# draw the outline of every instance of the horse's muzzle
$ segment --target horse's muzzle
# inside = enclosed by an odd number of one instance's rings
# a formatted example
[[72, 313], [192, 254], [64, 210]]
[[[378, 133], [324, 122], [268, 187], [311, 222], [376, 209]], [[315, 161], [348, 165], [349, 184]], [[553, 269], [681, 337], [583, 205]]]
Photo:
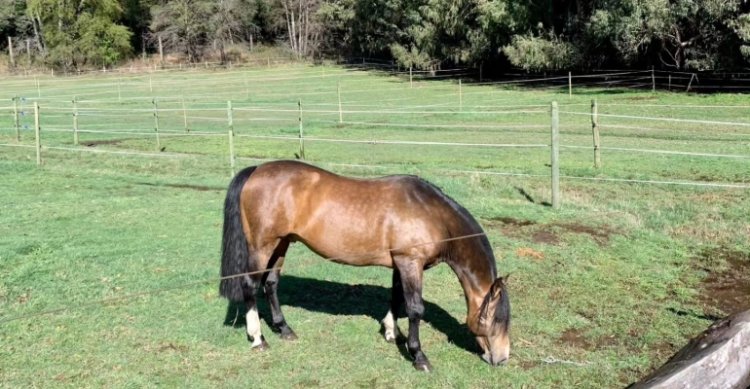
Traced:
[[507, 362], [507, 357], [495, 357], [491, 354], [490, 353], [486, 353], [482, 355], [482, 359], [489, 364], [494, 367], [496, 367], [501, 365], [505, 365]]

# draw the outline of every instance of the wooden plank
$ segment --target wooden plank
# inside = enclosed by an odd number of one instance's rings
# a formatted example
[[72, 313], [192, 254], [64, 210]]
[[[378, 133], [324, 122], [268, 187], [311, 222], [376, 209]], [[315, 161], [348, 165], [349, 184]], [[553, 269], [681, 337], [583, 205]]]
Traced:
[[640, 381], [630, 386], [631, 389], [671, 389], [746, 388], [750, 387], [750, 309], [715, 322], [704, 332], [692, 340], [661, 367]]

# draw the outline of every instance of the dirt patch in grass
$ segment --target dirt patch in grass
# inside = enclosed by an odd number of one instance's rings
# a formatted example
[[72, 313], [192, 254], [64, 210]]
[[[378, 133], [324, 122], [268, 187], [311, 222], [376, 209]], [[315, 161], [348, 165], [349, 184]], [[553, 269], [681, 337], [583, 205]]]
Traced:
[[708, 273], [701, 285], [702, 292], [700, 298], [701, 305], [710, 312], [712, 310], [719, 310], [727, 315], [750, 309], [750, 253], [733, 250], [725, 247], [719, 247], [703, 250], [699, 255], [697, 259], [700, 268]]
[[532, 235], [532, 241], [535, 243], [545, 244], [552, 245], [557, 245], [560, 243], [560, 239], [558, 235], [553, 231], [547, 230], [542, 229], [542, 230], [535, 231]]
[[93, 147], [103, 145], [118, 145], [127, 140], [125, 139], [110, 139], [108, 140], [99, 140], [82, 142], [82, 144], [88, 147]]
[[583, 331], [578, 329], [573, 328], [569, 328], [563, 332], [559, 339], [563, 343], [580, 349], [591, 350], [592, 346], [591, 342], [583, 335]]
[[563, 332], [559, 339], [560, 342], [573, 347], [590, 351], [616, 346], [617, 342], [615, 335], [604, 336], [594, 339], [589, 338], [584, 335], [584, 330], [572, 328], [569, 328]]
[[570, 233], [588, 235], [600, 246], [608, 244], [610, 237], [619, 232], [606, 225], [596, 227], [588, 226], [576, 223], [560, 223], [538, 224], [529, 220], [524, 220], [507, 217], [500, 217], [498, 218], [493, 218], [484, 222], [487, 227], [500, 230], [504, 235], [522, 238], [529, 237], [534, 243], [552, 245], [559, 245], [561, 242], [561, 234]]

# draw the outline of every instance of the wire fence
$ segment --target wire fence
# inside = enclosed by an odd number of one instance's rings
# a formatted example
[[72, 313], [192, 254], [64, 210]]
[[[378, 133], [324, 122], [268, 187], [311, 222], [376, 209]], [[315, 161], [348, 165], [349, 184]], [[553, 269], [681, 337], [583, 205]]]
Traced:
[[[36, 148], [40, 161], [42, 152], [49, 150], [92, 153], [109, 153], [118, 155], [150, 157], [179, 158], [183, 155], [189, 157], [190, 153], [147, 152], [140, 150], [116, 150], [81, 147], [77, 137], [83, 134], [155, 138], [159, 149], [162, 138], [197, 137], [228, 138], [227, 144], [232, 145], [231, 138], [280, 141], [300, 144], [299, 155], [304, 153], [304, 143], [326, 143], [420, 147], [434, 147], [542, 149], [555, 147], [573, 151], [583, 151], [655, 154], [704, 158], [718, 158], [736, 160], [749, 160], [750, 154], [713, 152], [654, 148], [587, 145], [565, 143], [554, 145], [549, 142], [495, 142], [484, 140], [478, 142], [399, 139], [388, 139], [371, 135], [365, 138], [326, 137], [303, 134], [302, 125], [318, 124], [344, 126], [349, 129], [396, 128], [455, 131], [477, 130], [491, 134], [498, 134], [504, 131], [530, 131], [542, 136], [553, 124], [546, 123], [550, 110], [539, 104], [492, 106], [492, 110], [447, 110], [443, 109], [425, 110], [424, 105], [385, 110], [343, 109], [339, 103], [339, 109], [281, 108], [254, 105], [236, 106], [231, 108], [193, 107], [166, 108], [104, 107], [91, 106], [79, 109], [52, 105], [44, 108], [44, 117], [52, 121], [75, 118], [75, 125], [45, 125], [42, 133], [74, 134], [78, 145], [48, 144], [27, 145], [3, 143], [2, 147], [23, 147]], [[593, 121], [604, 118], [720, 126], [724, 128], [735, 127], [749, 127], [748, 123], [724, 121], [670, 118], [574, 111], [563, 110], [558, 113], [569, 117], [584, 116]], [[706, 182], [683, 180], [639, 179], [612, 177], [593, 177], [562, 175], [560, 179], [611, 182], [747, 189], [750, 185], [743, 182]], [[225, 129], [254, 122], [267, 122], [286, 123], [290, 126], [297, 124], [301, 127], [292, 134], [254, 133], [240, 132]], [[463, 122], [461, 116], [486, 116], [495, 121], [504, 116], [539, 117], [539, 124], [522, 124], [517, 122], [472, 124]], [[383, 116], [429, 117], [430, 123], [407, 123], [397, 120], [389, 122], [342, 120], [344, 116], [349, 117], [358, 115]], [[444, 169], [455, 173], [501, 175], [525, 177], [545, 177], [545, 174], [486, 170]], [[139, 117], [144, 125], [129, 125], [119, 128], [102, 124], [113, 118], [130, 118]], [[89, 117], [97, 120], [97, 126], [91, 125], [87, 128], [81, 128], [79, 120]], [[597, 125], [601, 128], [645, 129], [641, 127], [613, 124]], [[230, 162], [242, 157], [231, 146], [221, 157], [230, 156]], [[212, 129], [199, 130], [195, 124], [196, 120], [211, 122]], [[160, 127], [159, 118], [164, 121], [171, 114], [172, 125]], [[17, 122], [19, 115], [29, 115], [28, 110], [17, 110], [13, 113]], [[241, 113], [263, 114], [269, 117], [241, 117]], [[183, 129], [176, 129], [174, 121], [182, 118]], [[458, 118], [456, 123], [445, 123], [443, 117]], [[650, 106], [673, 108], [673, 105], [644, 104]], [[361, 164], [357, 166], [385, 168], [385, 166]], [[316, 107], [337, 105], [333, 103], [318, 103]], [[199, 116], [187, 113], [203, 113], [217, 116]], [[153, 130], [144, 131], [154, 119]], [[719, 106], [735, 110], [743, 106]], [[324, 117], [339, 115], [339, 121], [332, 119]], [[96, 145], [98, 141], [94, 140], [83, 144]], [[575, 138], [576, 131], [570, 130], [570, 137]], [[655, 131], [664, 130], [660, 128], [644, 128]], [[24, 125], [23, 131], [31, 130], [28, 125]], [[700, 105], [701, 108], [711, 109], [709, 105]], [[586, 134], [579, 126], [578, 134]], [[613, 106], [617, 104], [602, 104], [602, 107]], [[571, 103], [570, 107], [583, 105]], [[280, 117], [290, 113], [288, 118]]]
[[[367, 75], [356, 69], [324, 68], [311, 74], [309, 69], [292, 68], [277, 70], [234, 70], [190, 79], [191, 85], [211, 84], [211, 89], [222, 89], [229, 84], [239, 98], [216, 102], [215, 93], [191, 93], [181, 96], [143, 98], [144, 87], [153, 96], [159, 93], [153, 87], [184, 87], [185, 79], [153, 80], [150, 75], [117, 76], [104, 79], [95, 78], [83, 88], [70, 92], [66, 87], [50, 86], [42, 97], [39, 77], [34, 79], [34, 88], [28, 88], [29, 79], [12, 81], [37, 92], [37, 96], [14, 98], [0, 110], [10, 114], [19, 144], [23, 135], [35, 130], [34, 142], [38, 161], [46, 150], [120, 154], [146, 157], [191, 155], [189, 147], [174, 142], [177, 138], [214, 139], [211, 149], [215, 157], [229, 158], [231, 172], [242, 151], [237, 152], [234, 140], [279, 142], [299, 157], [305, 157], [305, 145], [336, 144], [360, 147], [363, 153], [372, 153], [374, 146], [427, 149], [442, 147], [481, 149], [526, 150], [541, 161], [553, 157], [544, 154], [544, 149], [568, 151], [564, 158], [579, 158], [587, 151], [593, 151], [596, 176], [562, 175], [561, 179], [709, 187], [744, 188], [750, 179], [737, 175], [741, 182], [725, 182], [708, 185], [701, 181], [620, 177], [601, 177], [601, 153], [628, 155], [640, 154], [690, 158], [712, 158], [743, 163], [750, 158], [750, 150], [741, 144], [725, 142], [726, 138], [739, 139], [750, 134], [736, 131], [750, 127], [750, 122], [672, 116], [674, 109], [690, 116], [717, 109], [725, 109], [741, 114], [749, 105], [670, 104], [605, 102], [588, 104], [572, 100], [558, 105], [562, 122], [551, 121], [551, 104], [520, 104], [511, 97], [492, 98], [505, 92], [499, 87], [517, 85], [538, 85], [553, 88], [579, 86], [650, 80], [654, 89], [660, 76], [672, 76], [670, 82], [695, 78], [694, 74], [664, 74], [653, 71], [616, 71], [502, 81], [461, 83], [466, 69], [427, 71], [404, 70], [385, 73], [403, 78], [390, 87], [381, 83], [374, 87], [359, 85], [358, 79]], [[116, 137], [152, 139], [158, 152], [142, 150], [113, 150], [99, 146]], [[494, 171], [489, 167], [485, 172], [476, 169], [458, 170], [473, 174], [543, 177], [538, 168], [527, 171]], [[412, 79], [418, 74], [425, 83], [437, 74], [458, 77], [458, 82], [415, 85]], [[650, 110], [668, 110], [668, 116], [622, 114], [618, 110], [635, 108]], [[297, 102], [290, 102], [289, 91], [256, 85], [261, 81], [275, 85], [290, 83], [296, 90]], [[674, 141], [675, 125], [697, 139]], [[645, 147], [637, 142], [645, 130], [655, 147]], [[550, 129], [563, 132], [563, 143], [550, 140]], [[424, 101], [425, 94], [410, 94], [425, 86], [431, 102]], [[320, 86], [320, 80], [336, 81], [335, 88]], [[346, 99], [342, 99], [342, 81], [351, 80], [345, 89]], [[375, 93], [386, 97], [376, 100], [362, 98]], [[609, 144], [601, 145], [600, 134], [604, 137]], [[165, 145], [177, 151], [164, 153]], [[256, 101], [260, 95], [267, 101]]]

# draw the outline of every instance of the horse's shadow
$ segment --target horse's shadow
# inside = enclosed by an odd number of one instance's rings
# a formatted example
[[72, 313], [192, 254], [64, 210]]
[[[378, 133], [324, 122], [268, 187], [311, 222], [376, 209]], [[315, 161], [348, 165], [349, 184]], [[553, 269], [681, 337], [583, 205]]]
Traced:
[[[390, 305], [390, 288], [371, 285], [353, 285], [288, 275], [283, 275], [280, 280], [278, 290], [279, 299], [282, 304], [302, 308], [306, 310], [336, 315], [366, 315], [378, 322], [384, 317]], [[452, 316], [436, 304], [425, 301], [424, 321], [429, 323], [432, 327], [446, 335], [449, 341], [469, 352], [475, 353], [479, 350], [476, 342], [465, 324], [461, 324]], [[235, 303], [229, 302], [224, 325], [244, 328], [246, 308], [244, 303]], [[270, 310], [264, 298], [258, 298], [259, 313], [272, 329]], [[404, 343], [404, 338], [397, 341], [399, 349], [406, 359], [410, 357]], [[408, 320], [401, 319], [399, 325], [405, 335], [408, 331]], [[404, 318], [403, 311], [398, 318]], [[290, 323], [293, 329], [295, 323]]]

